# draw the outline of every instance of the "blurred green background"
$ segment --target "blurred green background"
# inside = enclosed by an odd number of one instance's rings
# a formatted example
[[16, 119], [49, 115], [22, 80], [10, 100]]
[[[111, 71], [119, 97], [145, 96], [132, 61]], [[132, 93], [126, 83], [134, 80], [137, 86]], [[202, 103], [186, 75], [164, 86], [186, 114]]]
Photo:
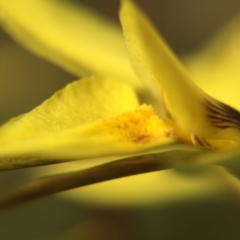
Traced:
[[[239, 239], [238, 231], [240, 227], [240, 214], [226, 206], [209, 201], [203, 202], [182, 202], [177, 205], [144, 209], [103, 209], [62, 199], [58, 195], [20, 206], [0, 214], [0, 238], [6, 240], [55, 239], [111, 240], [126, 239], [132, 240], [157, 239]], [[0, 98], [0, 123], [12, 117], [30, 110], [52, 95], [57, 90], [76, 78], [53, 65], [39, 58], [25, 50], [4, 33], [0, 31], [0, 87], [1, 91]], [[231, 18], [240, 12], [240, 0], [234, 0], [147, 0], [137, 1], [151, 18], [171, 46], [177, 54], [183, 55], [196, 49], [204, 43], [208, 38]], [[74, 2], [81, 2], [94, 8], [118, 22], [118, 0], [86, 0], [78, 1]], [[5, 189], [25, 178], [28, 174], [28, 170], [21, 170], [17, 171], [0, 173], [0, 190]]]

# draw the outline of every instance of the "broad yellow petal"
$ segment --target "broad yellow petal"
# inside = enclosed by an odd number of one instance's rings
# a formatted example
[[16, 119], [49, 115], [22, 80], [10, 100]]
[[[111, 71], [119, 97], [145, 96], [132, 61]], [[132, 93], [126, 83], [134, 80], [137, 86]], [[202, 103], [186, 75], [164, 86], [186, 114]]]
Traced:
[[[70, 129], [76, 127], [99, 120], [106, 119], [125, 112], [133, 110], [138, 107], [138, 100], [133, 91], [129, 86], [119, 82], [108, 79], [97, 77], [90, 77], [90, 78], [74, 82], [70, 84], [64, 89], [54, 94], [53, 97], [46, 101], [40, 106], [28, 113], [11, 120], [0, 128], [1, 154], [9, 147], [9, 154], [10, 154], [15, 155], [15, 145], [25, 156], [30, 149], [22, 147], [21, 151], [21, 145], [34, 145], [33, 149], [36, 148], [44, 152], [45, 147], [44, 142], [52, 137]], [[58, 142], [56, 137], [52, 144], [57, 145], [56, 141]], [[59, 145], [63, 140], [59, 139]], [[51, 140], [47, 143], [51, 145]], [[42, 142], [38, 142], [39, 138]]]
[[25, 0], [21, 1], [15, 0], [0, 0], [0, 17], [3, 27], [18, 41], [30, 50], [70, 71], [78, 76], [95, 73], [96, 74], [103, 74], [131, 82], [135, 85], [139, 86], [139, 82], [136, 78], [129, 64], [122, 35], [119, 28], [108, 20], [94, 12], [80, 5], [72, 4], [67, 1], [32, 0]]
[[160, 95], [162, 90], [165, 105], [171, 116], [184, 131], [206, 138], [240, 140], [240, 134], [239, 130], [240, 122], [240, 114], [233, 109], [215, 100], [208, 96], [200, 89], [195, 85], [184, 68], [158, 34], [156, 30], [141, 10], [130, 0], [123, 0], [120, 14], [124, 35], [126, 39], [128, 50], [134, 67], [140, 79], [148, 85], [150, 89], [155, 96]]
[[163, 142], [165, 137], [169, 134], [166, 124], [158, 117], [151, 107], [145, 106], [138, 108], [139, 104], [136, 96], [132, 89], [126, 84], [108, 79], [97, 77], [74, 82], [70, 84], [64, 89], [58, 92], [51, 98], [35, 109], [28, 113], [11, 120], [0, 128], [0, 143], [1, 147], [0, 152], [0, 165], [2, 169], [31, 165], [47, 164], [67, 160], [88, 158], [109, 155], [123, 155], [127, 153], [139, 152]]
[[[225, 199], [232, 200], [235, 196], [235, 205], [239, 198], [239, 192], [240, 183], [230, 174], [223, 169], [215, 167], [212, 168], [204, 169], [197, 171], [184, 172], [173, 170], [169, 170], [152, 173], [143, 174], [136, 176], [125, 178], [119, 180], [109, 181], [103, 184], [97, 184], [84, 188], [77, 189], [64, 194], [65, 197], [74, 199], [80, 201], [85, 201], [92, 204], [119, 207], [139, 207], [146, 206], [175, 204], [180, 201], [203, 201], [207, 199]], [[96, 198], [97, 192], [99, 196]]]
[[[79, 202], [84, 202], [88, 204], [107, 207], [119, 207], [123, 208], [126, 207], [137, 208], [145, 206], [167, 206], [181, 202], [191, 201], [195, 202], [204, 201], [215, 201], [220, 199], [220, 201], [231, 201], [231, 204], [236, 204], [239, 200], [239, 189], [240, 183], [230, 174], [222, 168], [214, 166], [206, 167], [207, 168], [201, 167], [183, 168], [172, 170], [168, 170], [151, 173], [141, 174], [91, 185], [83, 188], [79, 188], [60, 194], [64, 197]], [[39, 169], [34, 168], [31, 176], [35, 176], [64, 172], [68, 170], [76, 171], [77, 169], [81, 169], [82, 162], [72, 162], [50, 166], [46, 166]], [[189, 164], [193, 159], [188, 159]], [[87, 162], [91, 165], [91, 160]]]
[[228, 171], [239, 179], [240, 179], [240, 166], [239, 159], [240, 153], [239, 148], [231, 152], [211, 153], [207, 155], [203, 158], [199, 158], [197, 161], [193, 162], [192, 162], [195, 166], [212, 165], [217, 165], [225, 167]]
[[240, 80], [240, 31], [239, 33], [240, 25], [240, 17], [238, 16], [229, 22], [215, 33], [213, 35], [201, 48], [187, 56], [183, 59], [186, 66], [194, 78], [205, 91], [218, 99], [220, 99], [225, 102], [238, 109], [240, 109], [240, 100], [239, 96]]

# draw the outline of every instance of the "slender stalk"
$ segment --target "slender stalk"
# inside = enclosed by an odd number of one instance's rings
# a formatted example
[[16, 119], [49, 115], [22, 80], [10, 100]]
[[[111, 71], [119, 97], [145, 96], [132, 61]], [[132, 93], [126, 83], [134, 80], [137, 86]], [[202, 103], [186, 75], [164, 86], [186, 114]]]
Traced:
[[176, 162], [182, 159], [186, 160], [189, 158], [193, 159], [203, 153], [203, 151], [197, 150], [188, 150], [175, 150], [153, 154], [130, 157], [95, 166], [88, 169], [47, 176], [29, 180], [11, 189], [4, 193], [1, 193], [0, 204], [0, 211], [15, 205], [56, 193], [67, 190], [92, 184], [133, 175], [173, 168]]

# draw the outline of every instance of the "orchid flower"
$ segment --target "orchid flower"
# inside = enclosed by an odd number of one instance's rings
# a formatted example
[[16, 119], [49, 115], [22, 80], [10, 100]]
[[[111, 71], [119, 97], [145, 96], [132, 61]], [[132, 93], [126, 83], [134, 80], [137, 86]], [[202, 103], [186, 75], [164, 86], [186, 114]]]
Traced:
[[[28, 1], [0, 0], [0, 18], [6, 31], [27, 48], [82, 78], [72, 83], [56, 93], [41, 105], [30, 112], [10, 120], [0, 128], [0, 166], [2, 170], [24, 167], [45, 165], [76, 160], [86, 160], [95, 159], [95, 163], [101, 163], [100, 158], [114, 160], [129, 157], [124, 160], [114, 162], [121, 170], [121, 163], [130, 164], [132, 160], [137, 159], [151, 162], [151, 156], [159, 161], [147, 170], [137, 170], [118, 175], [110, 176], [109, 179], [145, 172], [172, 168], [178, 166], [178, 161], [186, 163], [190, 157], [198, 163], [211, 164], [224, 162], [229, 152], [219, 154], [218, 150], [230, 150], [238, 148], [240, 140], [240, 113], [230, 106], [208, 95], [195, 84], [187, 71], [172, 52], [149, 20], [132, 0], [123, 0], [121, 4], [120, 17], [124, 38], [120, 30], [115, 25], [83, 8], [75, 7], [68, 3], [43, 0]], [[111, 170], [111, 164], [93, 170], [92, 178], [98, 171]], [[205, 149], [216, 154], [196, 160], [199, 154], [205, 153]], [[174, 173], [161, 174], [170, 182]], [[215, 175], [228, 174], [220, 170], [216, 170]], [[99, 179], [87, 182], [89, 184], [107, 179]], [[81, 175], [77, 174], [70, 181], [75, 181]], [[77, 183], [66, 188], [72, 188], [82, 185]], [[143, 175], [141, 181], [135, 180], [141, 184], [147, 177]], [[57, 180], [50, 176], [47, 182]], [[187, 194], [191, 194], [192, 188], [188, 187]], [[61, 180], [66, 176], [69, 180], [69, 175], [61, 175]], [[206, 186], [207, 179], [202, 186], [203, 191]], [[161, 182], [158, 178], [153, 181]], [[57, 191], [63, 190], [56, 187]], [[21, 187], [20, 192], [25, 192]], [[215, 180], [212, 185], [216, 186]], [[202, 194], [200, 190], [198, 196]]]

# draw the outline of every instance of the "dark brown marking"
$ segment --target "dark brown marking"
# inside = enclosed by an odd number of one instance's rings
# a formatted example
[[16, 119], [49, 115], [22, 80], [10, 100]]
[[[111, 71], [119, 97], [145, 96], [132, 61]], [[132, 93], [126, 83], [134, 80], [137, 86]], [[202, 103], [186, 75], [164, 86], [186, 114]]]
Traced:
[[211, 100], [206, 99], [205, 106], [207, 109], [207, 116], [211, 123], [218, 128], [224, 129], [229, 128], [231, 128], [240, 129], [240, 112], [226, 104], [225, 104], [214, 99], [210, 101]]

